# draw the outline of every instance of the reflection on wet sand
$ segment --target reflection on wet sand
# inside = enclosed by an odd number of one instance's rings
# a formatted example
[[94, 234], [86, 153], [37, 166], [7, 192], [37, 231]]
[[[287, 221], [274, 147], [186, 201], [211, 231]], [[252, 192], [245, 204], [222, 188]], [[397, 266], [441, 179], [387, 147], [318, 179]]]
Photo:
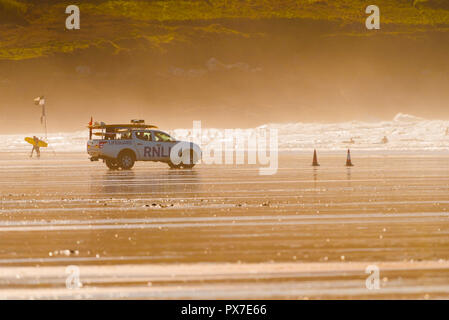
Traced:
[[[357, 166], [346, 169], [340, 157], [321, 156], [319, 168], [312, 169], [309, 157], [283, 155], [278, 173], [272, 176], [260, 176], [257, 168], [246, 166], [199, 166], [191, 170], [170, 170], [164, 165], [137, 164], [132, 171], [111, 171], [80, 156], [76, 159], [71, 155], [58, 160], [26, 161], [20, 162], [0, 161], [0, 298], [17, 297], [73, 297], [73, 293], [64, 288], [65, 266], [76, 265], [85, 271], [84, 286], [77, 296], [102, 297], [175, 298], [295, 298], [306, 297], [361, 298], [375, 295], [384, 298], [399, 298], [448, 297], [449, 215], [449, 159], [440, 156], [422, 158], [416, 157], [357, 157]], [[373, 293], [364, 287], [366, 276], [364, 268], [366, 264], [379, 264], [382, 277], [386, 278], [379, 292]], [[175, 278], [171, 281], [162, 280], [173, 274]], [[195, 278], [187, 270], [195, 270]], [[152, 287], [145, 287], [150, 280]]]
[[201, 175], [195, 170], [179, 170], [167, 169], [158, 171], [149, 171], [141, 170], [137, 173], [131, 170], [125, 171], [108, 171], [102, 175], [94, 174], [90, 177], [90, 193], [109, 194], [123, 193], [142, 194], [152, 194], [173, 193], [194, 192], [200, 188], [201, 180]]
[[351, 188], [349, 187], [353, 186], [351, 184], [351, 172], [352, 168], [351, 167], [347, 167], [346, 170], [346, 175], [347, 187]]

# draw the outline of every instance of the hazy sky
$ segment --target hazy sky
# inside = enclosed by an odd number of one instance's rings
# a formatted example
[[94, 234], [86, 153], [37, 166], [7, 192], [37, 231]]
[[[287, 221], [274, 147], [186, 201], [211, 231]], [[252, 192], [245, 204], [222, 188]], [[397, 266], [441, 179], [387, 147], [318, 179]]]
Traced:
[[[125, 19], [102, 18], [102, 29], [98, 29], [97, 20], [87, 18], [79, 31], [64, 31], [64, 13], [55, 23], [59, 28], [36, 26], [33, 37], [19, 33], [35, 24], [20, 26], [0, 25], [0, 35], [16, 46], [14, 50], [8, 48], [8, 41], [0, 42], [3, 57], [0, 61], [0, 132], [5, 133], [37, 131], [41, 128], [39, 120], [40, 110], [32, 103], [35, 96], [46, 95], [49, 131], [64, 131], [83, 130], [90, 118], [108, 122], [127, 122], [131, 119], [141, 118], [165, 128], [190, 127], [193, 120], [202, 120], [207, 127], [251, 127], [271, 122], [349, 121], [356, 120], [376, 121], [391, 118], [400, 111], [427, 118], [449, 118], [448, 102], [449, 98], [449, 33], [446, 28], [428, 26], [421, 31], [388, 25], [378, 31], [366, 31], [363, 18], [360, 23], [344, 25], [335, 22], [303, 20], [224, 20], [212, 23], [205, 29], [199, 21], [175, 27], [144, 23], [132, 32], [143, 32], [150, 36], [164, 34], [159, 48], [140, 37], [129, 39], [120, 38], [122, 30], [131, 28], [132, 23]], [[6, 57], [6, 53], [18, 57], [33, 51], [33, 42], [50, 44], [56, 48], [61, 41], [70, 40], [71, 45], [78, 45], [90, 37], [101, 39], [97, 44], [64, 53], [52, 53], [37, 57], [15, 61]], [[171, 41], [164, 33], [177, 39]], [[111, 42], [103, 41], [106, 36]]]

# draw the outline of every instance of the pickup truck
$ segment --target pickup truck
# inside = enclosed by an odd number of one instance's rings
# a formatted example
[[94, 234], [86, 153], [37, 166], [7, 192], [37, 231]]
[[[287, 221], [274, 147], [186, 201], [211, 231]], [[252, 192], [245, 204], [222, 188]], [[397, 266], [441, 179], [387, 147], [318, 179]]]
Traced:
[[128, 170], [132, 168], [136, 161], [150, 161], [167, 163], [172, 168], [193, 168], [201, 158], [201, 148], [196, 144], [191, 142], [179, 141], [175, 139], [165, 132], [158, 130], [156, 126], [150, 125], [145, 125], [143, 120], [132, 120], [130, 124], [109, 124], [101, 123], [89, 124], [89, 139], [87, 143], [87, 150], [91, 161], [97, 161], [102, 160], [110, 170]]

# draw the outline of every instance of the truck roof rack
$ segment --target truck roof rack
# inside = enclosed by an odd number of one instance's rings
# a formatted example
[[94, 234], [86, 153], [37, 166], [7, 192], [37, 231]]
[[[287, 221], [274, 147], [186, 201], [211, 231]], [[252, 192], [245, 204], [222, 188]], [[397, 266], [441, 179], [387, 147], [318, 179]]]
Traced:
[[139, 123], [133, 124], [106, 124], [102, 123], [100, 124], [96, 123], [87, 127], [90, 129], [108, 129], [112, 128], [119, 129], [143, 129], [158, 128], [158, 127], [154, 125], [138, 124]]

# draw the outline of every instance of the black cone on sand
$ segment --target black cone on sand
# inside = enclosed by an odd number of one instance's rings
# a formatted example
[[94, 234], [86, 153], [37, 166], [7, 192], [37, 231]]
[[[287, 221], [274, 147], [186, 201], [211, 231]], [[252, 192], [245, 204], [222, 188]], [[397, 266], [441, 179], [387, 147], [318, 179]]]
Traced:
[[314, 150], [313, 159], [312, 167], [313, 166], [320, 166], [317, 159], [317, 155], [316, 150]]
[[347, 154], [346, 166], [351, 167], [353, 166], [351, 159], [351, 156], [349, 148]]

